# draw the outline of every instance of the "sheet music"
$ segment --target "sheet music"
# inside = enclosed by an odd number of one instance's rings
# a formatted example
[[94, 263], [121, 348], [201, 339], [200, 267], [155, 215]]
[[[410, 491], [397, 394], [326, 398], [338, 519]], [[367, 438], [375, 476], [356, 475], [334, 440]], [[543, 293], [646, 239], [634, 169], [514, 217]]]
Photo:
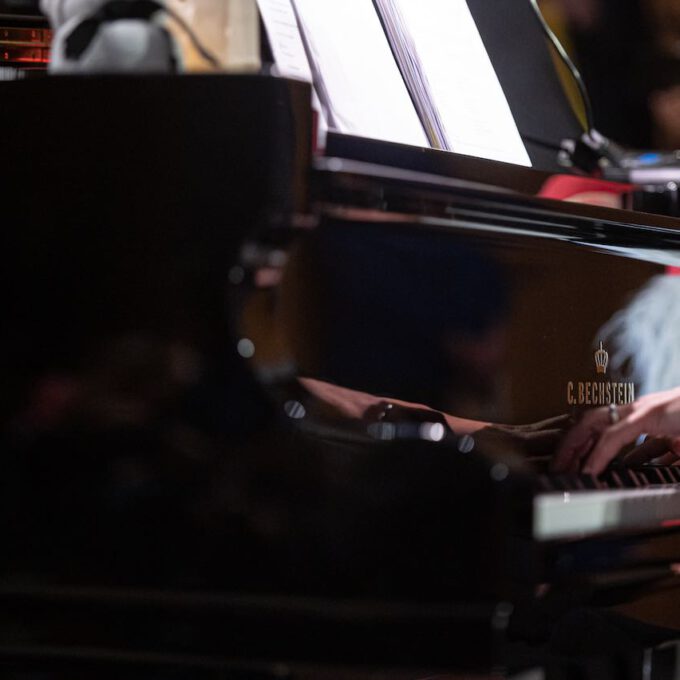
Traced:
[[257, 0], [259, 8], [272, 51], [277, 70], [281, 76], [312, 82], [312, 72], [307, 57], [302, 37], [299, 30], [294, 10], [290, 0]]
[[309, 62], [293, 5], [291, 0], [257, 0], [258, 7], [265, 27], [273, 55], [278, 74], [284, 77], [303, 80], [312, 84], [312, 106], [319, 115], [318, 136], [319, 145], [323, 147], [325, 143], [325, 136], [328, 129], [327, 117], [319, 98], [314, 83], [313, 75]]
[[[440, 117], [451, 150], [459, 153], [528, 166], [531, 162], [518, 130], [508, 103], [473, 18], [465, 0], [392, 0], [402, 16], [405, 30], [410, 34], [417, 56], [427, 80], [427, 86]], [[321, 5], [327, 4], [316, 0]]]
[[425, 147], [430, 146], [371, 0], [293, 0], [307, 45], [312, 69], [318, 83], [319, 95], [327, 112], [330, 127], [344, 133]]

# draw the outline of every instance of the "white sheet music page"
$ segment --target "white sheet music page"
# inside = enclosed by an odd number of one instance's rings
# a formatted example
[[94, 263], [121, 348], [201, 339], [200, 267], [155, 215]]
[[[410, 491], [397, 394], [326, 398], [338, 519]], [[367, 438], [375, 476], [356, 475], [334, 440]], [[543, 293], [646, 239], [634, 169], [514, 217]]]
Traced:
[[312, 72], [306, 54], [302, 37], [299, 30], [294, 10], [290, 0], [257, 0], [258, 6], [270, 44], [276, 66], [281, 76], [312, 82]]
[[[292, 0], [257, 0], [258, 6], [269, 41], [278, 75], [288, 78], [299, 79], [313, 84], [313, 76], [305, 48], [304, 41], [299, 28]], [[314, 86], [312, 87], [312, 105], [319, 115], [318, 142], [321, 148], [325, 143], [325, 137], [328, 127], [326, 116]]]
[[301, 28], [307, 42], [307, 49], [319, 95], [327, 112], [330, 127], [342, 133], [425, 147], [429, 147], [429, 143], [397, 65], [375, 9], [371, 0], [293, 0]]
[[430, 92], [443, 124], [452, 150], [458, 153], [527, 166], [532, 165], [506, 98], [471, 13], [465, 0], [393, 0], [398, 7], [427, 79]]

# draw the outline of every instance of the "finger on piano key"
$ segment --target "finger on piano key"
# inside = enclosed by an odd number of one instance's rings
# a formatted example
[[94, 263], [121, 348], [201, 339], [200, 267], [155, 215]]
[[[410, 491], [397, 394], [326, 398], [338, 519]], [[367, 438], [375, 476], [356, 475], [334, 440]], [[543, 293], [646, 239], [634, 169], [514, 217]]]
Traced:
[[638, 466], [661, 457], [669, 452], [668, 442], [662, 438], [648, 438], [643, 443], [638, 446], [633, 448], [623, 459], [624, 464], [631, 466]]
[[656, 464], [669, 467], [677, 463], [678, 463], [678, 455], [669, 450], [667, 453], [658, 458], [653, 461], [654, 464]]
[[662, 475], [658, 466], [649, 465], [638, 469], [637, 471], [639, 476], [646, 480], [647, 485], [658, 485], [667, 484], [666, 478]]
[[599, 480], [591, 475], [587, 475], [581, 474], [579, 476], [585, 490], [595, 490], [605, 488], [603, 483]]
[[608, 468], [598, 477], [606, 486], [606, 488], [613, 489], [620, 489], [625, 488], [625, 486], [620, 469], [612, 468]]
[[637, 488], [641, 486], [641, 483], [634, 471], [628, 468], [621, 466], [622, 467], [617, 467], [612, 471], [620, 480], [622, 484], [622, 488]]

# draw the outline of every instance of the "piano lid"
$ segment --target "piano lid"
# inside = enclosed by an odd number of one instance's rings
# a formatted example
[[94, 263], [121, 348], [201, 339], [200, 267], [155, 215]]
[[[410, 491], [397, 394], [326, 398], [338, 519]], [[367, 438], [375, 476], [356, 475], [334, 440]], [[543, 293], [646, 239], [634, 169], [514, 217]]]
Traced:
[[[678, 221], [535, 197], [550, 175], [479, 161], [445, 156], [462, 169], [450, 175], [343, 158], [310, 159], [299, 139], [309, 140], [307, 87], [263, 78], [195, 78], [56, 79], [9, 84], [8, 108], [24, 105], [38, 93], [64, 105], [40, 128], [41, 111], [25, 107], [36, 134], [7, 144], [16, 166], [27, 172], [37, 158], [50, 181], [32, 185], [13, 175], [7, 201], [3, 279], [3, 365], [2, 438], [10, 453], [2, 493], [12, 511], [0, 529], [11, 547], [3, 574], [26, 574], [39, 583], [53, 573], [67, 582], [208, 586], [441, 598], [443, 592], [465, 597], [488, 591], [507, 566], [496, 556], [508, 506], [499, 502], [511, 471], [530, 458], [550, 456], [573, 411], [612, 399], [623, 401], [648, 390], [680, 384], [676, 322], [679, 278], [666, 275], [663, 265], [622, 255], [651, 242], [664, 254], [677, 245]], [[155, 109], [159, 121], [131, 127], [121, 115], [112, 134], [92, 117], [123, 105], [124, 96], [110, 102], [112, 88]], [[60, 136], [70, 114], [91, 133], [83, 140], [78, 127]], [[501, 178], [514, 168], [527, 191]], [[87, 164], [92, 146], [112, 152]], [[495, 187], [478, 182], [485, 167], [493, 174]], [[197, 101], [211, 113], [210, 121], [194, 116]], [[146, 164], [132, 164], [144, 148]], [[78, 139], [77, 155], [66, 145]], [[89, 108], [78, 106], [87, 92]]]
[[[443, 153], [334, 135], [328, 148], [346, 151], [345, 157], [316, 158], [312, 186], [313, 208], [319, 227], [300, 236], [274, 298], [278, 330], [265, 339], [250, 319], [242, 329], [255, 348], [253, 363], [264, 379], [274, 383], [291, 367], [312, 395], [300, 413], [332, 415], [331, 420], [359, 423], [365, 429], [384, 419], [384, 406], [391, 403], [390, 417], [407, 418], [413, 408], [419, 421], [434, 409], [445, 413], [444, 421], [457, 435], [482, 430], [485, 423], [525, 425], [612, 401], [624, 403], [645, 392], [680, 384], [680, 364], [674, 360], [675, 325], [666, 314], [680, 291], [680, 279], [664, 273], [680, 260], [679, 220], [607, 207], [543, 197], [578, 191], [611, 197], [611, 206], [621, 202], [622, 187]], [[506, 452], [514, 448], [550, 456], [564, 425], [549, 422], [546, 434], [526, 438], [492, 434], [493, 443]], [[607, 375], [599, 375], [594, 357], [601, 341], [608, 358]], [[280, 353], [281, 342], [290, 342], [290, 353]]]

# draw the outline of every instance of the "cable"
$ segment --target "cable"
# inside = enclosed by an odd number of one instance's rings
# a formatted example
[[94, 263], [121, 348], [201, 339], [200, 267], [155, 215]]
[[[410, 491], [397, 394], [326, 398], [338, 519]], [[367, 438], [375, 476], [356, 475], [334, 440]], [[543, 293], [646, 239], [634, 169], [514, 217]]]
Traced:
[[575, 64], [553, 31], [548, 24], [538, 4], [538, 0], [529, 0], [530, 3], [543, 31], [570, 72], [576, 83], [584, 105], [586, 118], [587, 128], [586, 132], [589, 134], [593, 132], [595, 128], [592, 104], [585, 84], [581, 75]]
[[554, 142], [547, 141], [525, 133], [521, 131], [520, 132], [521, 137], [526, 141], [530, 143], [545, 149], [552, 151], [561, 152], [565, 149], [560, 145]]
[[183, 18], [173, 9], [166, 5], [161, 5], [161, 7], [186, 33], [194, 47], [204, 60], [216, 69], [220, 69], [221, 65], [220, 60], [200, 42], [199, 38]]

